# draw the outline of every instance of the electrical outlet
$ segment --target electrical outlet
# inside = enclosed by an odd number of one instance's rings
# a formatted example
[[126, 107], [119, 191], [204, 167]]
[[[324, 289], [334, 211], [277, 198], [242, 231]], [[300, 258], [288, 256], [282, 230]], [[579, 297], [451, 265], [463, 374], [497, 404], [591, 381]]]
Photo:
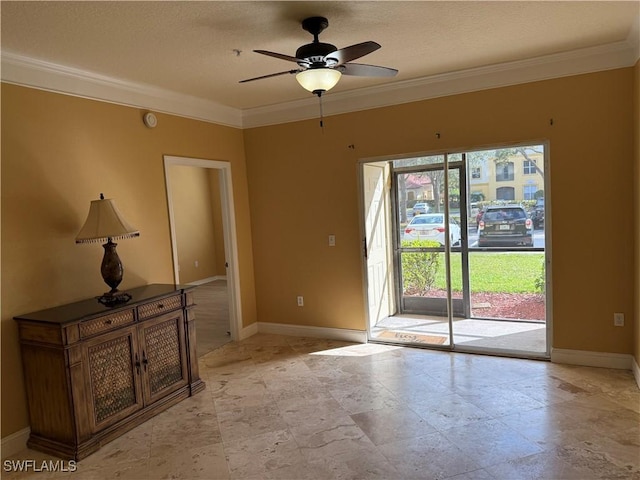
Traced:
[[621, 327], [625, 326], [624, 325], [624, 314], [622, 313], [614, 313], [614, 326]]
[[304, 301], [303, 296], [298, 296], [297, 299], [297, 305], [300, 307], [304, 306]]
[[329, 246], [335, 246], [336, 244], [336, 240], [335, 235], [331, 234], [328, 238], [328, 242]]
[[198, 268], [199, 266], [199, 261], [197, 260], [193, 263], [195, 264], [195, 268]]

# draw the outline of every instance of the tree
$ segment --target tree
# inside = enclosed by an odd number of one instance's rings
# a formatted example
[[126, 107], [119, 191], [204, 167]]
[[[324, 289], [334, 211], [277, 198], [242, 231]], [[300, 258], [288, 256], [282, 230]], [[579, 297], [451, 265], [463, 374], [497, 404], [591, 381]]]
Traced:
[[[406, 175], [398, 175], [398, 205], [401, 223], [405, 223], [408, 221], [407, 216], [407, 203], [406, 199], [407, 195], [406, 184]], [[416, 157], [414, 158], [407, 158], [400, 161], [402, 167], [418, 166], [425, 164], [424, 157]], [[435, 188], [434, 190], [434, 196], [435, 194]]]
[[[441, 212], [441, 199], [450, 197], [444, 193], [444, 171], [441, 169], [422, 172], [421, 175], [425, 175], [430, 181], [433, 189], [434, 201], [434, 211]], [[400, 222], [407, 222], [406, 209], [406, 178], [403, 174], [398, 177], [398, 206], [400, 210]], [[427, 165], [429, 164], [440, 165], [440, 162], [444, 163], [444, 155], [439, 155], [436, 162], [432, 161], [434, 157], [418, 157], [402, 159], [400, 164], [404, 167]], [[460, 189], [460, 179], [458, 175], [449, 176], [449, 190], [452, 195], [459, 195]]]
[[538, 166], [536, 161], [529, 156], [530, 153], [535, 153], [542, 154], [544, 151], [540, 151], [533, 147], [528, 146], [526, 147], [507, 148], [503, 149], [495, 150], [495, 156], [494, 160], [497, 164], [510, 162], [512, 157], [519, 155], [523, 156], [525, 160], [529, 161], [531, 165], [533, 165], [537, 173], [544, 179], [544, 171]]
[[431, 171], [425, 172], [430, 180], [433, 187], [434, 200], [435, 204], [435, 211], [440, 213], [440, 199], [443, 192], [444, 186], [444, 170], [433, 170]]
[[400, 223], [407, 223], [407, 214], [406, 195], [407, 197], [406, 190], [406, 176], [402, 175], [398, 177], [398, 191], [399, 195], [398, 201], [400, 212]]

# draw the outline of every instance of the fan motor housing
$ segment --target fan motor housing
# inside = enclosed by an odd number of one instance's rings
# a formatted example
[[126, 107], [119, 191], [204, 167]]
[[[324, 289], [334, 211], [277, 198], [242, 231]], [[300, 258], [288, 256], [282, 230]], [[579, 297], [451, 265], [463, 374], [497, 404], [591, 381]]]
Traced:
[[319, 42], [313, 42], [299, 47], [296, 52], [296, 58], [306, 60], [312, 63], [323, 63], [325, 56], [336, 51], [337, 47], [331, 44]]

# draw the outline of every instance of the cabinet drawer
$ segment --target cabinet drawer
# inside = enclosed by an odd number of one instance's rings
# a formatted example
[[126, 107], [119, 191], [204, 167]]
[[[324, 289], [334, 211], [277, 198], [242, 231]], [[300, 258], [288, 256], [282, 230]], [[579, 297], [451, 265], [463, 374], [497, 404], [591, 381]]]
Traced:
[[168, 297], [160, 300], [143, 305], [138, 306], [138, 315], [139, 319], [149, 318], [167, 312], [178, 309], [182, 307], [182, 298], [181, 294], [176, 296]]
[[80, 323], [80, 334], [82, 338], [88, 337], [111, 330], [115, 328], [129, 324], [133, 324], [135, 320], [133, 309], [118, 312], [100, 317]]

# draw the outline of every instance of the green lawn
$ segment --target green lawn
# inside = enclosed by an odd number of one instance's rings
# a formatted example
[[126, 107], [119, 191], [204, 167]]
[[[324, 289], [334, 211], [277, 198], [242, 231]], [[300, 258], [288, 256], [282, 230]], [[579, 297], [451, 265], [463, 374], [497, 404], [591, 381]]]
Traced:
[[[543, 272], [544, 253], [496, 253], [474, 252], [469, 254], [470, 272], [470, 286], [472, 292], [530, 293], [536, 293], [535, 281]], [[461, 253], [451, 253], [452, 277], [452, 291], [462, 291], [461, 262]], [[444, 253], [442, 253], [438, 270], [436, 275], [435, 288], [445, 288], [445, 282]]]

